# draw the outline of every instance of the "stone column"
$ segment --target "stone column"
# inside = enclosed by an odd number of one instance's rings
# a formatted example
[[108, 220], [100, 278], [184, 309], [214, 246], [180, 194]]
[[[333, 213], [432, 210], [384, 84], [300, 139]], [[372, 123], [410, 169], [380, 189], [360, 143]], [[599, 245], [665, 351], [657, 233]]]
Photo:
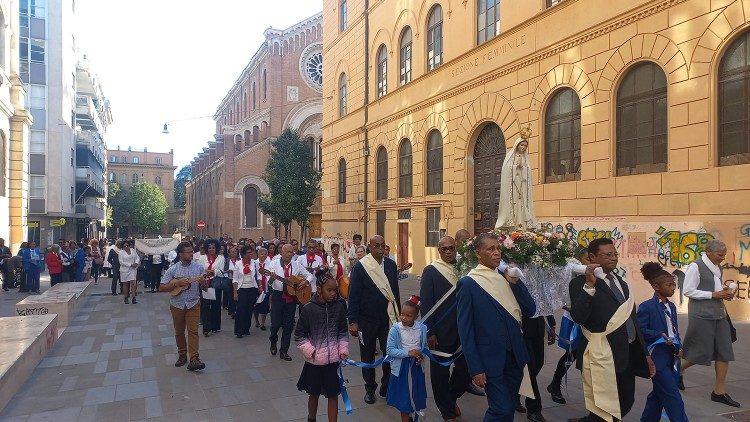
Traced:
[[9, 148], [10, 152], [9, 167], [9, 198], [10, 238], [8, 244], [14, 251], [18, 250], [21, 243], [27, 239], [27, 225], [29, 182], [28, 168], [29, 164], [29, 144], [30, 128], [32, 121], [31, 115], [24, 107], [25, 90], [22, 82], [17, 75], [11, 75], [11, 100], [15, 108], [14, 113], [10, 120], [10, 127]]

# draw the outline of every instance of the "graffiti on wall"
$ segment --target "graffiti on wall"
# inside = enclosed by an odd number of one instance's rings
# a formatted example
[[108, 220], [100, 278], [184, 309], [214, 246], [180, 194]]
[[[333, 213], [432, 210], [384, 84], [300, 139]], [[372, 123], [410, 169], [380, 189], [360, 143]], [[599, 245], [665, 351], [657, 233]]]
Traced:
[[658, 257], [659, 261], [662, 265], [669, 265], [677, 267], [687, 266], [698, 258], [704, 250], [707, 242], [715, 238], [712, 234], [701, 232], [684, 232], [677, 230], [668, 230], [662, 226], [656, 230], [656, 235], [658, 236], [657, 243], [659, 247]]

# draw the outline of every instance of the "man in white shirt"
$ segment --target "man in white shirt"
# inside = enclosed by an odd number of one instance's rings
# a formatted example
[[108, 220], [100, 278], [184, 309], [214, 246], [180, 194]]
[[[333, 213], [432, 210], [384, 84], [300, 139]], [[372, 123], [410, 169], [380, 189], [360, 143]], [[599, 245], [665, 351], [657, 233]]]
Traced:
[[[323, 260], [317, 253], [317, 242], [314, 240], [309, 240], [307, 244], [307, 252], [303, 255], [296, 256], [296, 263], [305, 268], [309, 273], [314, 275], [316, 270], [321, 267], [325, 267]], [[312, 290], [314, 294], [317, 291], [315, 282], [311, 282]]]
[[[294, 276], [306, 279], [301, 288], [310, 284], [315, 286], [315, 276], [308, 272], [306, 268], [293, 260], [294, 248], [291, 244], [284, 244], [281, 250], [281, 258], [270, 262], [267, 269], [272, 273], [271, 300], [271, 327], [269, 340], [271, 344], [270, 351], [273, 356], [280, 351], [280, 359], [287, 361], [292, 360], [288, 353], [291, 337], [295, 322], [295, 310], [297, 306], [297, 299], [287, 293], [284, 285], [278, 277], [285, 278]], [[281, 349], [277, 349], [278, 331], [282, 327]]]
[[732, 300], [736, 290], [724, 286], [722, 279], [723, 271], [720, 265], [725, 258], [727, 251], [726, 245], [718, 240], [709, 240], [705, 246], [705, 251], [700, 258], [689, 265], [685, 274], [683, 292], [690, 300], [688, 306], [688, 327], [685, 335], [683, 349], [684, 359], [682, 365], [683, 370], [695, 364], [710, 365], [711, 361], [715, 361], [715, 387], [710, 396], [713, 401], [740, 408], [740, 404], [726, 394], [725, 383], [729, 362], [734, 360], [729, 319], [723, 302]]

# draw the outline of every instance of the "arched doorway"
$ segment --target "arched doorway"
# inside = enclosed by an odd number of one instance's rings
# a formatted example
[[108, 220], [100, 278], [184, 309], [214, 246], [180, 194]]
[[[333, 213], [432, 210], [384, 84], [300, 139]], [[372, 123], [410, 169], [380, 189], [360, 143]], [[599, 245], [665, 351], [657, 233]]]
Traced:
[[479, 234], [493, 229], [498, 215], [498, 205], [500, 193], [501, 171], [506, 152], [504, 135], [501, 129], [497, 124], [490, 122], [483, 127], [477, 137], [473, 153], [474, 169], [474, 233]]

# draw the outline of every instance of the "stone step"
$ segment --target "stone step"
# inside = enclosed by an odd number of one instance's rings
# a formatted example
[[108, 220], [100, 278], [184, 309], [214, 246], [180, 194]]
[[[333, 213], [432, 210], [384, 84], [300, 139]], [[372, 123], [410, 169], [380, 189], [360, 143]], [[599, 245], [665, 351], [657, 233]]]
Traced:
[[0, 331], [0, 372], [0, 410], [4, 407], [23, 385], [36, 367], [53, 346], [58, 337], [58, 317], [54, 314], [46, 315], [33, 315], [14, 317], [6, 317], [0, 318], [0, 326], [9, 327], [9, 329]]

